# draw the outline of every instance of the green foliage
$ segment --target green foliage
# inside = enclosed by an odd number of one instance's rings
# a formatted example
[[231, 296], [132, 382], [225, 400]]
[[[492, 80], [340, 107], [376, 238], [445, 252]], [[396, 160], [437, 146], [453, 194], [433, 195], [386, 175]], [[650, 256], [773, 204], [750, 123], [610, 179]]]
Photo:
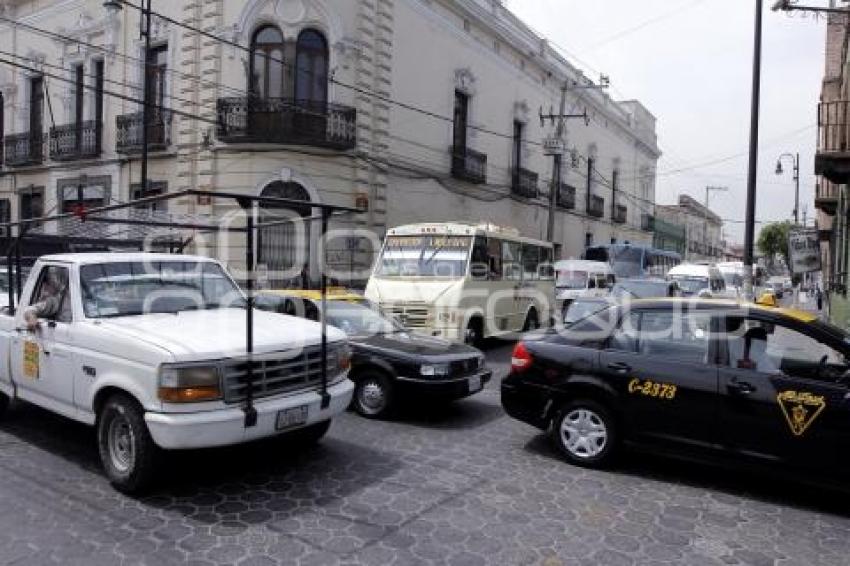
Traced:
[[765, 225], [760, 232], [757, 244], [759, 249], [764, 256], [772, 263], [778, 255], [785, 259], [786, 265], [790, 265], [789, 244], [789, 233], [793, 226], [788, 220], [783, 222], [776, 222]]

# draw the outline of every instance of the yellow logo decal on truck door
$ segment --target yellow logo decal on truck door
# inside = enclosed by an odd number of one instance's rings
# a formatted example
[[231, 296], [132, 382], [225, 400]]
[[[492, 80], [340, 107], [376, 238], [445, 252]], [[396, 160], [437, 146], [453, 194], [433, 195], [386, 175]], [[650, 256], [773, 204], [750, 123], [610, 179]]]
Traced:
[[826, 403], [823, 396], [816, 396], [808, 392], [801, 392], [789, 390], [781, 392], [777, 395], [777, 401], [792, 432], [796, 436], [802, 436], [810, 426], [826, 407]]
[[39, 357], [40, 353], [38, 343], [30, 341], [24, 341], [23, 358], [23, 374], [26, 379], [37, 380], [39, 379]]

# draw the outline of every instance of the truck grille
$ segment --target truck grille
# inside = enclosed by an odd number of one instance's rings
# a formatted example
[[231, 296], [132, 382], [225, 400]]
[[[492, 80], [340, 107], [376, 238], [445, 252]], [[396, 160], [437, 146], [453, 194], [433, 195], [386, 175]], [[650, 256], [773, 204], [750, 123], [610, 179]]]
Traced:
[[425, 305], [390, 305], [386, 311], [389, 315], [397, 318], [405, 327], [414, 329], [419, 328], [426, 328], [430, 326], [430, 309]]
[[[252, 361], [244, 360], [237, 360], [226, 362], [223, 367], [225, 402], [234, 403], [245, 400], [247, 393], [249, 364], [253, 365], [253, 398], [261, 398], [289, 392], [320, 384], [322, 364], [321, 347], [310, 347], [297, 352], [281, 352], [259, 356]], [[336, 363], [335, 348], [328, 347], [328, 359]], [[332, 372], [328, 371], [330, 379]]]

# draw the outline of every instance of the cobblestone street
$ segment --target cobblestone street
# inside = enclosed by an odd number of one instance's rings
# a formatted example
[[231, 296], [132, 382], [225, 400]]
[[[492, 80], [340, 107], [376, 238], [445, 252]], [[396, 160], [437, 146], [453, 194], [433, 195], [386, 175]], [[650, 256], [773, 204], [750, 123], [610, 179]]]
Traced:
[[170, 456], [162, 489], [136, 501], [113, 492], [100, 470], [91, 431], [32, 407], [19, 407], [0, 428], [0, 563], [5, 564], [393, 564], [651, 564], [846, 564], [850, 549], [850, 522], [846, 515], [847, 497], [786, 482], [639, 455], [629, 458], [624, 467], [611, 473], [585, 471], [562, 463], [541, 434], [504, 416], [499, 404], [498, 379], [504, 374], [511, 349], [499, 346], [488, 351], [498, 377], [482, 395], [433, 412], [423, 411], [396, 422], [370, 422], [350, 413], [338, 420], [321, 446], [298, 454], [280, 440], [240, 448]]

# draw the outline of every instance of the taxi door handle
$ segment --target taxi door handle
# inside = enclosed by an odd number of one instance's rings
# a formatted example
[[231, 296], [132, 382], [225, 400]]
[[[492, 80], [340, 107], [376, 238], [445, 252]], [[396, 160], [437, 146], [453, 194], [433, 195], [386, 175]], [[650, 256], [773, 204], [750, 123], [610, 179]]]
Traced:
[[730, 392], [735, 394], [742, 395], [749, 395], [755, 392], [756, 388], [749, 383], [733, 380], [727, 387]]
[[608, 369], [620, 374], [626, 374], [630, 372], [632, 368], [627, 364], [620, 362], [616, 363], [612, 363], [607, 365]]

